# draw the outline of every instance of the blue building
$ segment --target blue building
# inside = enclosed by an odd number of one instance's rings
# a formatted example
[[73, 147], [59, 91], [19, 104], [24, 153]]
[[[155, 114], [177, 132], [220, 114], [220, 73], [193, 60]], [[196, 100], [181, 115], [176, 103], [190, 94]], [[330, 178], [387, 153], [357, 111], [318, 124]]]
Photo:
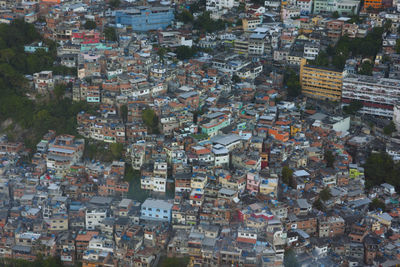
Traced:
[[142, 204], [141, 209], [141, 219], [148, 220], [162, 221], [169, 222], [171, 221], [171, 216], [172, 208], [173, 204], [163, 200], [150, 199], [146, 199], [144, 203]]
[[24, 47], [24, 51], [28, 53], [33, 53], [37, 51], [38, 49], [42, 49], [46, 52], [50, 51], [49, 50], [48, 47], [47, 47], [41, 42], [37, 43], [34, 43], [29, 45], [25, 45]]
[[116, 24], [120, 24], [126, 26], [131, 26], [133, 31], [144, 31], [153, 30], [164, 29], [169, 26], [174, 18], [174, 13], [172, 8], [166, 7], [147, 7], [143, 6], [141, 7], [124, 10], [119, 10], [115, 12], [116, 20]]

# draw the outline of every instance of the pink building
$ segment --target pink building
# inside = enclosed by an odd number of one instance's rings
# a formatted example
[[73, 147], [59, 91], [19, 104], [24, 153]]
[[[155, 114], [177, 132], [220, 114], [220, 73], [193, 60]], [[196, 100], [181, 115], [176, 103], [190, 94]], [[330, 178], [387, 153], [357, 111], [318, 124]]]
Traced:
[[259, 188], [261, 180], [258, 174], [259, 173], [250, 172], [248, 173], [247, 174], [247, 184], [246, 188], [249, 193], [252, 194], [256, 194], [259, 192]]

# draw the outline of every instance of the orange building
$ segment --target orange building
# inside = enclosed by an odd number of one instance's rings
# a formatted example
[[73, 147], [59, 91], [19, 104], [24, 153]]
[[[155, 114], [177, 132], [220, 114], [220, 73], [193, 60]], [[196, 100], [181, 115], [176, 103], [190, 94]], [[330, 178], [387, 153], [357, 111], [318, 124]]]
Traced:
[[383, 5], [382, 0], [365, 0], [364, 3], [364, 8], [367, 9], [371, 7], [375, 9], [379, 9], [383, 7]]

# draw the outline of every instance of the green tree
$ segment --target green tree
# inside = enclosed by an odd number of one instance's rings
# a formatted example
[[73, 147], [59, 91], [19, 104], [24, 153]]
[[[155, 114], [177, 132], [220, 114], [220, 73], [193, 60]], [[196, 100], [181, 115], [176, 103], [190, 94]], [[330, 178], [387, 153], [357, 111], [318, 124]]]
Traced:
[[385, 22], [383, 27], [385, 32], [389, 31], [391, 29], [392, 25], [392, 20], [388, 19], [387, 18], [386, 22]]
[[115, 160], [121, 159], [123, 154], [124, 149], [122, 144], [120, 143], [111, 143], [110, 148], [112, 154]]
[[343, 111], [347, 114], [353, 115], [357, 113], [363, 106], [363, 103], [360, 101], [356, 100], [352, 100], [349, 104], [348, 106], [344, 106], [343, 109]]
[[192, 13], [186, 9], [183, 9], [182, 12], [178, 13], [176, 16], [176, 20], [186, 23], [190, 23], [193, 22], [194, 19]]
[[329, 187], [328, 187], [324, 188], [324, 189], [320, 191], [319, 196], [322, 201], [327, 201], [332, 197], [331, 192]]
[[88, 20], [87, 20], [84, 25], [84, 28], [89, 30], [96, 29], [97, 27], [96, 23], [94, 22], [96, 21]]
[[359, 74], [364, 75], [372, 76], [373, 66], [372, 62], [366, 61], [362, 63], [359, 71]]
[[[398, 53], [399, 55], [400, 51], [400, 39], [398, 39], [397, 38], [395, 47], [396, 53]], [[399, 28], [400, 30], [400, 27]]]
[[376, 185], [379, 185], [386, 182], [398, 188], [399, 188], [400, 184], [400, 180], [398, 179], [400, 176], [400, 164], [395, 164], [391, 156], [384, 152], [379, 153], [373, 153], [368, 157], [364, 166], [364, 170], [366, 181], [366, 187], [369, 188]]
[[391, 136], [395, 131], [396, 133], [396, 128], [394, 122], [392, 121], [390, 121], [390, 123], [384, 127], [383, 131], [385, 132], [383, 133], [389, 136]]
[[295, 185], [293, 175], [293, 170], [291, 169], [287, 166], [283, 166], [281, 173], [282, 180], [283, 182], [284, 183], [292, 187], [296, 186]]
[[150, 133], [157, 134], [159, 133], [158, 124], [158, 118], [153, 109], [148, 108], [144, 110], [142, 114], [142, 119], [145, 124], [146, 125], [149, 132]]
[[165, 258], [160, 264], [161, 267], [171, 267], [182, 266], [186, 266], [188, 265], [190, 260], [188, 257], [182, 258], [172, 257], [174, 258]]
[[316, 199], [313, 203], [313, 208], [314, 208], [321, 211], [325, 211], [325, 207], [320, 198]]
[[334, 11], [332, 14], [332, 18], [339, 18], [340, 15], [339, 15], [338, 11]]
[[240, 77], [238, 75], [234, 74], [232, 77], [232, 82], [235, 83], [240, 83], [241, 81]]
[[177, 47], [175, 53], [176, 51], [177, 57], [178, 59], [183, 60], [192, 58], [196, 53], [197, 51], [195, 47], [182, 46], [178, 46], [180, 47]]
[[325, 151], [324, 155], [324, 159], [327, 163], [326, 164], [327, 167], [332, 167], [334, 166], [335, 158], [335, 157], [332, 151], [328, 150], [326, 151]]
[[121, 2], [120, 0], [110, 0], [109, 3], [111, 7], [116, 8], [120, 6]]
[[164, 47], [160, 47], [159, 49], [158, 47], [157, 53], [160, 58], [160, 60], [163, 64], [164, 63], [164, 59], [165, 55], [167, 52], [167, 51]]
[[57, 84], [54, 88], [54, 95], [58, 101], [60, 99], [64, 96], [66, 89], [66, 85], [64, 84]]
[[108, 41], [117, 41], [117, 36], [115, 28], [111, 27], [106, 27], [104, 30], [105, 39]]
[[329, 58], [328, 54], [324, 51], [320, 51], [318, 55], [315, 60], [310, 63], [319, 66], [329, 66]]
[[384, 202], [377, 198], [374, 198], [370, 204], [369, 205], [369, 210], [372, 211], [379, 209], [382, 209], [380, 210], [384, 211], [386, 210], [386, 206]]
[[122, 105], [120, 109], [121, 116], [123, 123], [126, 123], [127, 122], [128, 114], [128, 109], [127, 105]]
[[295, 252], [291, 249], [286, 249], [284, 253], [284, 263], [283, 261], [284, 267], [299, 267], [300, 265], [297, 260]]
[[284, 83], [286, 84], [288, 92], [288, 95], [292, 97], [296, 97], [300, 95], [301, 93], [301, 87], [299, 75], [296, 74], [295, 71], [289, 68], [287, 69], [286, 70], [284, 76]]

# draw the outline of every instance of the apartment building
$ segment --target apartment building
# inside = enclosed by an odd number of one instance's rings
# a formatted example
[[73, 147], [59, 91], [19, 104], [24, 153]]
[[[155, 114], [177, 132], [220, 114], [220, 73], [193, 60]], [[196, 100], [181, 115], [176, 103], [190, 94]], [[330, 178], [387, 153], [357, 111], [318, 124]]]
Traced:
[[319, 14], [330, 13], [336, 11], [341, 15], [347, 15], [356, 14], [358, 11], [360, 7], [360, 1], [358, 0], [315, 0], [314, 3], [314, 14]]
[[140, 31], [157, 30], [160, 28], [165, 28], [170, 25], [174, 17], [173, 9], [168, 7], [152, 7], [140, 6], [142, 7], [133, 8], [125, 10], [119, 10], [115, 12], [115, 19], [117, 24], [121, 24], [127, 26], [131, 26], [133, 31]]
[[150, 220], [163, 221], [170, 222], [171, 220], [171, 212], [173, 204], [163, 200], [158, 200], [147, 198], [141, 207], [141, 219]]
[[47, 168], [52, 171], [59, 176], [64, 176], [65, 174], [73, 164], [79, 161], [82, 156], [84, 148], [84, 139], [78, 139], [71, 135], [59, 135], [53, 142], [49, 144], [48, 153], [46, 158]]
[[363, 107], [359, 112], [366, 114], [391, 118], [393, 117], [393, 111], [394, 107], [400, 98], [400, 80], [386, 78], [376, 79], [372, 76], [352, 75], [343, 79], [342, 102], [345, 106], [352, 101], [360, 101], [363, 103]]
[[335, 101], [340, 101], [341, 97], [342, 87], [342, 83], [343, 75], [341, 71], [336, 70], [324, 67], [315, 66], [307, 65], [304, 59], [301, 64], [300, 73], [300, 82], [302, 87], [302, 91], [307, 97]]

